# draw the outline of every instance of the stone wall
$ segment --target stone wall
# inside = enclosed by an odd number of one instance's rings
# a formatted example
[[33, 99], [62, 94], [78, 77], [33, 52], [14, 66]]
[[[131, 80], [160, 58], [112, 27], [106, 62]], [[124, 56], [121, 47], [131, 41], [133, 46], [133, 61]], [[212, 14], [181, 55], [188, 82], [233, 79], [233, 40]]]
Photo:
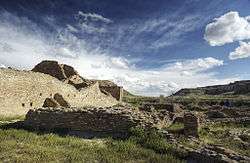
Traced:
[[66, 129], [72, 131], [80, 131], [109, 132], [113, 133], [120, 132], [127, 132], [132, 127], [138, 126], [148, 128], [160, 128], [165, 127], [168, 123], [168, 117], [164, 115], [156, 113], [147, 114], [147, 113], [136, 110], [129, 108], [119, 107], [97, 108], [91, 108], [42, 108], [31, 110], [27, 113], [25, 121], [25, 125], [37, 129], [44, 129], [48, 130], [57, 129]]
[[198, 137], [199, 121], [199, 120], [198, 116], [193, 113], [188, 112], [186, 113], [185, 113], [183, 118], [184, 126], [184, 134], [188, 136]]
[[169, 103], [144, 103], [141, 107], [146, 109], [149, 108], [153, 108], [157, 110], [164, 110], [175, 113], [180, 113], [184, 110], [182, 109], [180, 104], [172, 103], [173, 104]]
[[35, 72], [45, 73], [43, 74], [48, 74], [60, 80], [64, 80], [71, 77], [71, 76], [76, 75], [77, 75], [77, 73], [74, 69], [73, 67], [66, 65], [62, 64], [58, 64], [58, 62], [56, 61], [43, 61], [36, 66], [31, 70]]
[[0, 69], [0, 115], [8, 116], [23, 115], [27, 113], [29, 109], [33, 108], [42, 107], [46, 98], [54, 97], [53, 96], [58, 93], [63, 96], [64, 99], [69, 102], [70, 106], [75, 107], [91, 106], [98, 107], [103, 106], [103, 107], [116, 105], [119, 102], [111, 96], [105, 95], [100, 91], [98, 83], [96, 83], [79, 91], [74, 87], [72, 85], [66, 84], [51, 76], [42, 73], [27, 71], [21, 71], [9, 69]]

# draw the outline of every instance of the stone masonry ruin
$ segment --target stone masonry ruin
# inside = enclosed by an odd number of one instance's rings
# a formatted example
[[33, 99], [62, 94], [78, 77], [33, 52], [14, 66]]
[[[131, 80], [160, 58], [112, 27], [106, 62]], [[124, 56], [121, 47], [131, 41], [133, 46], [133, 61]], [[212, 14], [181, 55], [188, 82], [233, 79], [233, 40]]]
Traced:
[[[53, 69], [49, 69], [49, 71], [53, 72], [57, 78], [53, 77], [53, 76], [42, 73], [30, 71], [23, 71], [12, 69], [0, 68], [0, 115], [8, 116], [25, 115], [29, 109], [42, 107], [46, 98], [53, 98], [56, 94], [60, 94], [69, 104], [70, 106], [75, 107], [91, 106], [94, 107], [106, 107], [113, 106], [119, 103], [115, 98], [108, 94], [104, 94], [100, 89], [98, 82], [94, 82], [90, 85], [78, 90], [73, 86], [57, 79], [64, 79], [74, 74], [74, 77], [77, 73], [69, 66], [56, 66], [53, 61]], [[61, 69], [64, 69], [63, 73], [59, 73]], [[59, 70], [55, 72], [55, 70]]]
[[126, 133], [132, 127], [156, 128], [160, 128], [165, 127], [169, 125], [169, 121], [168, 116], [162, 114], [157, 112], [149, 114], [147, 112], [143, 112], [129, 108], [123, 107], [114, 107], [100, 108], [87, 107], [83, 108], [42, 108], [31, 110], [27, 113], [25, 121], [25, 125], [37, 129], [44, 129], [48, 130], [59, 129], [64, 129], [72, 131], [77, 131], [86, 132], [90, 131], [94, 132], [115, 133]]
[[199, 121], [199, 117], [197, 116], [193, 113], [188, 112], [186, 113], [185, 113], [183, 118], [184, 126], [184, 134], [188, 136], [198, 137], [198, 134], [199, 124], [200, 126]]
[[[36, 128], [46, 128], [50, 129], [57, 128], [66, 128], [70, 130], [85, 131], [90, 130], [100, 132], [126, 132], [130, 127], [139, 126], [149, 128], [159, 128], [166, 127], [173, 123], [176, 118], [183, 116], [183, 111], [180, 105], [174, 104], [144, 104], [142, 108], [138, 109], [130, 107], [113, 107], [122, 100], [123, 89], [112, 82], [105, 80], [90, 80], [82, 78], [71, 66], [60, 64], [54, 61], [44, 61], [39, 64], [31, 71], [21, 71], [10, 69], [0, 69], [0, 115], [23, 115], [27, 113], [25, 123]], [[185, 129], [185, 133], [189, 135], [197, 136], [198, 120], [190, 116], [185, 114], [184, 118]]]
[[123, 88], [118, 86], [112, 82], [105, 80], [91, 80], [82, 78], [74, 69], [74, 68], [68, 65], [62, 64], [60, 64], [56, 61], [42, 61], [42, 62], [35, 66], [31, 71], [38, 72], [50, 75], [65, 83], [72, 85], [77, 89], [80, 90], [84, 88], [92, 85], [96, 83], [97, 82], [99, 82], [99, 86], [100, 90], [104, 93], [108, 93], [109, 94], [119, 101], [122, 101], [123, 95]]

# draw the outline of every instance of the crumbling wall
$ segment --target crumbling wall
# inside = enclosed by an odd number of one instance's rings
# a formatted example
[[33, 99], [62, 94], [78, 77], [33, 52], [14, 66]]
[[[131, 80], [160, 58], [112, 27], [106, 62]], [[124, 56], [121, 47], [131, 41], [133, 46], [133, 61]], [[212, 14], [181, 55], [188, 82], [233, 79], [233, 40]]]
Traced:
[[52, 98], [55, 94], [59, 93], [72, 107], [76, 107], [91, 106], [98, 107], [103, 106], [103, 107], [116, 105], [119, 102], [111, 96], [103, 95], [98, 87], [98, 84], [94, 84], [92, 87], [88, 87], [80, 91], [71, 85], [66, 84], [51, 76], [46, 74], [33, 72], [29, 71], [21, 71], [9, 69], [0, 69], [0, 115], [8, 116], [23, 115], [27, 113], [29, 109], [34, 108], [42, 107], [44, 102], [46, 98]]
[[180, 104], [172, 103], [145, 103], [140, 107], [144, 108], [148, 108], [152, 107], [157, 110], [166, 110], [170, 112], [176, 113], [180, 113], [184, 110], [182, 109]]
[[144, 112], [133, 110], [129, 108], [119, 107], [109, 107], [107, 108], [43, 108], [31, 110], [27, 113], [25, 121], [25, 125], [33, 128], [50, 130], [51, 129], [66, 129], [74, 131], [85, 131], [108, 132], [126, 132], [132, 127], [141, 126], [139, 127], [151, 128], [155, 127], [157, 128], [164, 127], [164, 124], [168, 123], [168, 118], [162, 115], [152, 114], [150, 115]]
[[198, 137], [198, 134], [199, 124], [200, 126], [199, 121], [199, 117], [193, 113], [189, 112], [185, 113], [183, 118], [184, 126], [184, 134], [188, 136]]
[[66, 65], [60, 64], [59, 65], [57, 61], [43, 61], [36, 66], [31, 70], [35, 72], [45, 73], [43, 74], [48, 74], [60, 80], [64, 80], [74, 75], [77, 75], [77, 72], [73, 70], [75, 69], [73, 67]]

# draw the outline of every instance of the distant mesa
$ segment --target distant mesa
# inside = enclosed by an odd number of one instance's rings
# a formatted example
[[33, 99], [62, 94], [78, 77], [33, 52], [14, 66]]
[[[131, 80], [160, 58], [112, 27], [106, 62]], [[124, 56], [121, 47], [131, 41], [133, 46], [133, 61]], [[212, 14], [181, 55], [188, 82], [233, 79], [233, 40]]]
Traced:
[[182, 89], [174, 94], [174, 96], [179, 96], [196, 95], [245, 95], [250, 93], [250, 80], [245, 80], [241, 81], [236, 81], [236, 82], [224, 85], [218, 85], [203, 87], [193, 88], [187, 89], [189, 88], [183, 89]]

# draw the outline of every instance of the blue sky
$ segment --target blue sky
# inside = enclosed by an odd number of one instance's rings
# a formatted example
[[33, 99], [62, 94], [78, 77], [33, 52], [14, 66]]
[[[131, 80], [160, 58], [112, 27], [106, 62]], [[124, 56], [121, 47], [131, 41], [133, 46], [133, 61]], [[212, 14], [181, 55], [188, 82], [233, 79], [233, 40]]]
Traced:
[[42, 60], [51, 59], [72, 65], [85, 77], [112, 80], [135, 94], [148, 95], [170, 94], [184, 87], [193, 87], [217, 84], [223, 84], [237, 80], [250, 79], [250, 0], [132, 0], [121, 1], [115, 0], [68, 0], [63, 1], [49, 0], [13, 0], [11, 1], [0, 1], [0, 65], [25, 69], [29, 69]]

